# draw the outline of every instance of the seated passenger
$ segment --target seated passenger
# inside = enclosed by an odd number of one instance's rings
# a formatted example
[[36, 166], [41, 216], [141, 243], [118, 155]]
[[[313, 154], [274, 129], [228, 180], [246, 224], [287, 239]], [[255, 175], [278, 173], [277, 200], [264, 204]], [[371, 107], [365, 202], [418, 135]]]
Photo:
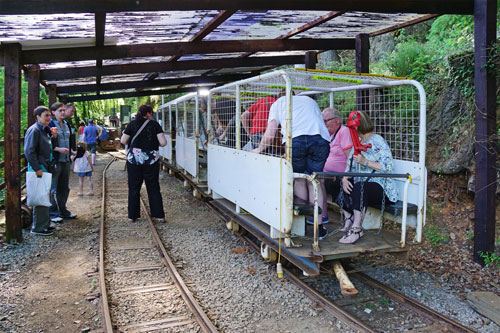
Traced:
[[[292, 142], [286, 142], [287, 138], [286, 133], [286, 119], [288, 118], [287, 103], [287, 96], [282, 96], [271, 107], [268, 120], [267, 128], [258, 147], [251, 152], [263, 153], [272, 142], [279, 125], [281, 125], [281, 130], [283, 137], [283, 143], [292, 145], [292, 165], [294, 173], [302, 173], [309, 174], [322, 171], [329, 152], [329, 136], [328, 131], [324, 123], [318, 104], [312, 99], [306, 96], [292, 96], [292, 126], [291, 130]], [[294, 185], [294, 195], [312, 204], [314, 203], [314, 193], [312, 184], [304, 179], [296, 179]], [[319, 227], [319, 238], [323, 239], [328, 233], [327, 229], [321, 225]], [[319, 203], [322, 211], [326, 211], [323, 198], [323, 192], [319, 191]]]
[[[259, 144], [266, 129], [268, 120], [269, 112], [271, 106], [277, 99], [277, 97], [271, 96], [267, 96], [259, 99], [255, 102], [243, 113], [241, 117], [241, 121], [242, 125], [246, 132], [250, 134], [251, 148], [249, 149], [254, 149], [258, 147]], [[285, 90], [277, 96], [279, 97], [285, 95]]]
[[[216, 126], [212, 127], [216, 129], [215, 133], [218, 139], [221, 143], [221, 145], [231, 148], [236, 148], [236, 128], [235, 123], [236, 107], [236, 103], [235, 99], [221, 98], [216, 99], [212, 99], [211, 109], [211, 113], [214, 119]], [[242, 148], [248, 141], [248, 134], [243, 130], [240, 131], [240, 141]]]
[[[349, 130], [346, 126], [342, 125], [341, 113], [336, 108], [326, 108], [322, 113], [323, 119], [330, 135], [330, 152], [323, 169], [324, 172], [344, 172], [346, 168], [347, 158], [349, 155], [352, 145], [352, 141]], [[334, 201], [336, 200], [340, 191], [341, 182], [339, 176], [335, 179], [327, 179], [321, 182], [322, 190], [324, 194], [322, 207], [327, 207], [327, 194], [331, 194]], [[328, 219], [327, 208], [323, 212], [321, 223], [329, 223]], [[313, 224], [313, 218], [308, 218], [306, 223]]]
[[[369, 204], [380, 205], [385, 195], [385, 204], [395, 203], [398, 199], [398, 194], [393, 178], [387, 178], [375, 177], [376, 173], [391, 173], [393, 169], [393, 160], [390, 148], [385, 140], [379, 135], [373, 132], [374, 128], [373, 123], [365, 112], [359, 111], [361, 117], [358, 129], [359, 136], [362, 144], [372, 144], [370, 148], [358, 155], [353, 155], [354, 149], [351, 150], [348, 160], [353, 160], [353, 166], [357, 166], [357, 172], [374, 173], [374, 177], [355, 177], [354, 181], [347, 177], [343, 177], [342, 184], [344, 192], [343, 209], [345, 218], [343, 231], [348, 233], [339, 240], [340, 243], [354, 243], [363, 236], [362, 221], [362, 213]], [[345, 171], [352, 171], [349, 161]], [[363, 197], [363, 207], [361, 207], [361, 197]]]

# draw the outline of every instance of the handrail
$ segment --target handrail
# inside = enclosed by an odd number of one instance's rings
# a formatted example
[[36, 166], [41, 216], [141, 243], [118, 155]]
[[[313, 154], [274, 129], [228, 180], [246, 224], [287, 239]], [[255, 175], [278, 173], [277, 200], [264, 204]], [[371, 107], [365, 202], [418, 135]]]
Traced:
[[412, 176], [408, 173], [404, 174], [384, 173], [372, 173], [350, 172], [315, 172], [311, 175], [316, 175], [316, 178], [326, 179], [330, 179], [336, 177], [350, 176], [351, 177], [366, 177], [387, 178], [403, 178], [410, 179], [410, 183]]

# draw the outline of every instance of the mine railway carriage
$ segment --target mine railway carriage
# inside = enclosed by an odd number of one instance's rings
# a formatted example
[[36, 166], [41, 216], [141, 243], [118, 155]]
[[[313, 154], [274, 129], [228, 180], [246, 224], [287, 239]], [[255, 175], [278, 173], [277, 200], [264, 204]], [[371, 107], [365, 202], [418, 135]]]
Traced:
[[[175, 161], [192, 179], [199, 179], [200, 153], [205, 146], [200, 144], [200, 117], [204, 117], [209, 136], [206, 148], [208, 161], [208, 192], [216, 204], [234, 216], [232, 229], [236, 229], [241, 226], [262, 240], [262, 256], [271, 260], [281, 246], [281, 254], [308, 274], [313, 275], [319, 274], [319, 263], [326, 261], [377, 251], [389, 252], [406, 251], [406, 227], [416, 228], [415, 241], [420, 243], [425, 220], [426, 184], [427, 172], [425, 166], [426, 108], [425, 92], [419, 83], [410, 79], [368, 74], [341, 73], [311, 70], [280, 70], [215, 88], [209, 91], [207, 112], [200, 112], [200, 97], [196, 94], [187, 95], [162, 106], [165, 126], [171, 123], [172, 112], [176, 112], [177, 134], [175, 148]], [[306, 177], [315, 186], [319, 186], [318, 177], [293, 173], [290, 145], [282, 146], [279, 140], [273, 141], [272, 147], [263, 154], [250, 153], [249, 137], [241, 124], [242, 113], [260, 99], [267, 96], [277, 97], [281, 94], [286, 94], [288, 114], [285, 124], [281, 124], [283, 135], [291, 143], [292, 113], [292, 92], [298, 95], [307, 95], [313, 97], [323, 109], [328, 106], [337, 108], [343, 114], [344, 124], [348, 114], [354, 110], [364, 110], [369, 114], [375, 125], [375, 132], [385, 138], [391, 149], [394, 161], [393, 174], [402, 174], [407, 176], [394, 179], [399, 192], [399, 202], [393, 205], [386, 205], [383, 214], [379, 207], [369, 207], [363, 222], [363, 228], [368, 231], [356, 244], [341, 244], [337, 241], [344, 233], [335, 233], [320, 242], [305, 223], [304, 207], [294, 204], [293, 187], [294, 179]], [[401, 234], [397, 235], [382, 229], [382, 216], [401, 224]], [[318, 210], [317, 205], [311, 208], [317, 220]], [[335, 225], [328, 227], [331, 234]], [[164, 156], [170, 161], [172, 157]]]

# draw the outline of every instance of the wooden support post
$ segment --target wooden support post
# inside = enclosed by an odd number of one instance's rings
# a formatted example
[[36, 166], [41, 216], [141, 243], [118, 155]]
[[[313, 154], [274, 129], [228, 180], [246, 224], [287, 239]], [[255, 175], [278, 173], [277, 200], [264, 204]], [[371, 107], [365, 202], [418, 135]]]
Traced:
[[20, 122], [21, 100], [21, 45], [17, 43], [3, 45], [4, 62], [5, 70], [5, 88], [4, 99], [5, 107], [4, 112], [5, 164], [4, 175], [6, 186], [5, 205], [6, 209], [5, 213], [6, 219], [6, 239], [8, 243], [15, 239], [18, 243], [22, 241], [21, 208], [20, 163]]
[[49, 107], [53, 104], [57, 102], [57, 86], [54, 84], [49, 84], [48, 87], [49, 103]]
[[33, 110], [39, 105], [40, 101], [40, 65], [31, 65], [25, 72], [25, 79], [28, 83], [28, 108], [27, 112], [28, 122], [28, 127], [32, 125], [36, 120], [33, 114]]
[[[369, 51], [370, 47], [369, 38], [369, 34], [357, 34], [355, 40], [356, 71], [358, 73], [369, 73]], [[367, 90], [356, 90], [356, 109], [359, 110], [368, 111], [369, 107], [369, 94]]]
[[484, 261], [479, 254], [494, 251], [495, 233], [495, 214], [496, 198], [495, 194], [497, 186], [496, 175], [497, 140], [496, 133], [496, 86], [495, 69], [490, 66], [492, 60], [490, 51], [496, 38], [496, 24], [497, 0], [474, 0], [475, 60], [475, 103], [476, 107], [475, 116], [475, 213], [474, 236], [474, 261], [484, 265]]
[[316, 69], [317, 57], [317, 52], [315, 51], [307, 51], [305, 54], [305, 68], [308, 69]]

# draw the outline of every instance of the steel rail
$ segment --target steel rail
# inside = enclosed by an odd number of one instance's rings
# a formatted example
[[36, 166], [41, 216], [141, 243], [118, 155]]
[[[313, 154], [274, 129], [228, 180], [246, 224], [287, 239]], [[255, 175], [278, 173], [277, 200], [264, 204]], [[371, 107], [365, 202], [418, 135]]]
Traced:
[[449, 330], [453, 332], [476, 332], [450, 318], [443, 315], [421, 303], [391, 288], [361, 272], [357, 272], [352, 275], [364, 283], [374, 288], [382, 290], [399, 303], [409, 308], [423, 316], [435, 322], [436, 320], [442, 322], [447, 325]]
[[[309, 298], [322, 306], [327, 311], [339, 320], [353, 329], [359, 332], [377, 332], [359, 319], [346, 311], [322, 295], [316, 290], [307, 284], [286, 268], [283, 268], [284, 276], [297, 287], [304, 291]], [[244, 235], [239, 236], [249, 244], [250, 244], [253, 250], [259, 254], [260, 254], [260, 250], [257, 244], [248, 237]]]
[[217, 328], [214, 325], [203, 310], [187, 287], [166, 250], [155, 226], [146, 208], [143, 198], [140, 201], [153, 236], [152, 238], [162, 254], [168, 271], [170, 275], [186, 304], [188, 306], [195, 317], [198, 323], [204, 332], [218, 332]]
[[[305, 292], [308, 297], [322, 306], [327, 311], [339, 320], [353, 329], [360, 332], [376, 332], [374, 330], [363, 322], [340, 307], [322, 295], [317, 291], [298, 278], [295, 274], [283, 267], [284, 276], [291, 282]], [[210, 202], [205, 202], [205, 205], [209, 207], [214, 213], [222, 219], [230, 220], [231, 218]], [[258, 254], [260, 254], [260, 247], [250, 238], [243, 234], [237, 234]]]
[[103, 310], [104, 321], [105, 331], [109, 333], [113, 333], [113, 328], [111, 319], [107, 292], [105, 279], [104, 272], [104, 224], [105, 220], [106, 198], [106, 173], [109, 166], [117, 159], [114, 157], [105, 167], [103, 171], [102, 188], [101, 218], [100, 223], [100, 229], [99, 252], [99, 280]]
[[[374, 288], [380, 289], [384, 291], [392, 298], [401, 304], [411, 309], [421, 315], [433, 321], [437, 320], [445, 323], [454, 332], [476, 332], [461, 324], [439, 313], [409, 297], [375, 280], [360, 272], [355, 272], [354, 276]], [[284, 268], [283, 270], [286, 278], [300, 288], [313, 300], [320, 304], [323, 308], [345, 324], [356, 330], [363, 332], [376, 332], [364, 323], [341, 308], [323, 296], [313, 288], [309, 286], [290, 271]], [[215, 205], [210, 201], [204, 201], [204, 203], [213, 213], [226, 222], [232, 219], [232, 215], [225, 212], [219, 207]], [[253, 250], [260, 254], [260, 250], [257, 244], [250, 238], [241, 234], [236, 234], [251, 246]], [[162, 161], [164, 165], [173, 170], [175, 173], [180, 174], [183, 179], [189, 180], [180, 172], [167, 163]], [[192, 186], [201, 191], [194, 182], [190, 182]], [[408, 176], [402, 174], [400, 178], [405, 178]]]

